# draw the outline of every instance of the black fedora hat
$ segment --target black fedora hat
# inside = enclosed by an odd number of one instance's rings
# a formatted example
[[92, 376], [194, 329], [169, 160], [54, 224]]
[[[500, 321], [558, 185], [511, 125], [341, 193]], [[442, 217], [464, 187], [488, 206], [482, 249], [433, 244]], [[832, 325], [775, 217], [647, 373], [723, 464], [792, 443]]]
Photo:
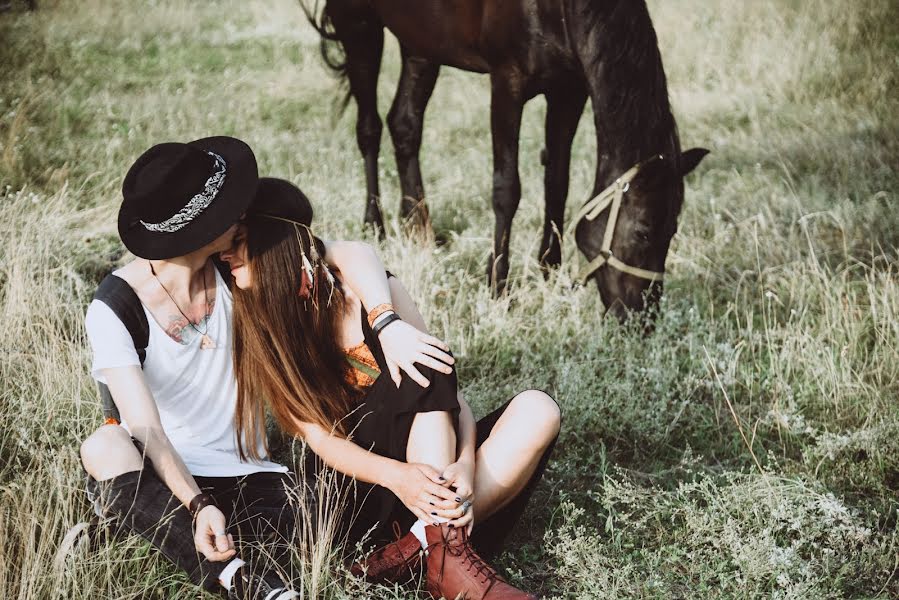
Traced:
[[252, 216], [262, 216], [278, 218], [299, 223], [310, 227], [313, 216], [313, 208], [308, 198], [297, 186], [290, 182], [279, 178], [264, 177], [259, 180], [255, 199], [246, 213]]
[[139, 157], [128, 171], [122, 186], [123, 199], [118, 218], [119, 234], [124, 244], [133, 254], [146, 259], [167, 259], [188, 254], [213, 241], [239, 220], [254, 198], [259, 180], [255, 156], [247, 144], [235, 138], [221, 136], [205, 138], [187, 143], [166, 143], [155, 145]]

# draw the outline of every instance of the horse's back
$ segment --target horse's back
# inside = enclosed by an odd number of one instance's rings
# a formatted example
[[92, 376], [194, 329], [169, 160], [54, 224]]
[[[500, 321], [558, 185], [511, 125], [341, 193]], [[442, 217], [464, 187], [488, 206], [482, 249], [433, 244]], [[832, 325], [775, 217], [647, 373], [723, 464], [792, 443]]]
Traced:
[[383, 23], [412, 54], [443, 64], [475, 72], [488, 72], [498, 65], [515, 64], [530, 72], [541, 70], [547, 53], [560, 54], [567, 52], [565, 22], [561, 3], [554, 0], [422, 0], [411, 2], [407, 0], [374, 0], [374, 7]]

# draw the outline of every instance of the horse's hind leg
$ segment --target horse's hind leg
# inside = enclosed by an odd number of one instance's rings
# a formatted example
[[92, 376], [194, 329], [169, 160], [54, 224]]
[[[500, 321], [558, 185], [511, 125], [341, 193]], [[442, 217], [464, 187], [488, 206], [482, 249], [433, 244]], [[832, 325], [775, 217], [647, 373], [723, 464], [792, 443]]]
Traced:
[[572, 142], [586, 101], [586, 91], [581, 87], [556, 89], [546, 93], [547, 109], [545, 123], [544, 185], [545, 189], [545, 216], [543, 232], [538, 257], [545, 276], [549, 275], [549, 268], [559, 266], [561, 262], [561, 237], [563, 229], [565, 207], [569, 188], [569, 173]]
[[509, 249], [512, 222], [520, 201], [521, 189], [518, 167], [519, 135], [524, 100], [521, 89], [522, 82], [519, 73], [496, 70], [491, 73], [491, 129], [493, 148], [493, 205], [495, 217], [494, 247], [488, 265], [487, 274], [496, 296], [504, 292], [509, 270]]
[[397, 91], [387, 118], [388, 125], [393, 141], [402, 192], [401, 207], [401, 214], [411, 226], [421, 231], [427, 228], [430, 222], [425, 199], [419, 161], [419, 152], [421, 143], [424, 113], [438, 77], [439, 65], [423, 58], [411, 56], [403, 49], [402, 69]]
[[349, 10], [332, 10], [331, 17], [335, 32], [343, 47], [346, 58], [346, 70], [350, 86], [350, 92], [357, 104], [357, 120], [356, 131], [358, 147], [364, 158], [367, 193], [367, 199], [364, 222], [375, 226], [382, 237], [384, 232], [383, 218], [379, 204], [378, 157], [383, 123], [378, 115], [376, 91], [383, 47], [383, 26], [376, 15]]

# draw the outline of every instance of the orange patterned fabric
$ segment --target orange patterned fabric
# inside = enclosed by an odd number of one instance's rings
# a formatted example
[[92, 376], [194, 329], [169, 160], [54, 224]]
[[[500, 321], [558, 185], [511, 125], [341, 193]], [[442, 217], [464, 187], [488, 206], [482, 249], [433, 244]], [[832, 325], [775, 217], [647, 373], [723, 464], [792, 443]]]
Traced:
[[[380, 369], [374, 356], [365, 342], [361, 343], [351, 348], [344, 350], [345, 354], [369, 367], [380, 374]], [[347, 379], [353, 385], [361, 387], [369, 387], [375, 382], [375, 378], [357, 368], [351, 368], [347, 373]]]

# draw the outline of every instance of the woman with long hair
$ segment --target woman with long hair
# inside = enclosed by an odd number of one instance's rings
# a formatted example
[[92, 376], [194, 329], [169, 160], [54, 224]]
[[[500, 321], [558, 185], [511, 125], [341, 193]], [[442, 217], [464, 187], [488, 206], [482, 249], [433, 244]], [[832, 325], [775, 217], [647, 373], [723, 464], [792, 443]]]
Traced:
[[518, 520], [543, 471], [560, 428], [560, 410], [551, 397], [537, 390], [523, 391], [477, 423], [457, 388], [455, 372], [444, 374], [436, 361], [421, 363], [427, 387], [403, 377], [398, 386], [387, 373], [378, 335], [400, 318], [425, 331], [421, 314], [400, 281], [388, 273], [392, 302], [368, 310], [321, 259], [322, 245], [309, 228], [313, 209], [298, 188], [286, 183], [255, 199], [229, 251], [222, 254], [234, 278], [234, 361], [238, 384], [236, 423], [240, 452], [252, 458], [265, 441], [258, 438], [268, 409], [284, 430], [302, 439], [323, 463], [356, 480], [356, 499], [347, 530], [350, 542], [366, 538], [381, 546], [352, 569], [374, 581], [396, 581], [409, 576], [426, 561], [428, 591], [436, 597], [480, 599], [534, 598], [502, 580], [482, 557], [495, 554]]

